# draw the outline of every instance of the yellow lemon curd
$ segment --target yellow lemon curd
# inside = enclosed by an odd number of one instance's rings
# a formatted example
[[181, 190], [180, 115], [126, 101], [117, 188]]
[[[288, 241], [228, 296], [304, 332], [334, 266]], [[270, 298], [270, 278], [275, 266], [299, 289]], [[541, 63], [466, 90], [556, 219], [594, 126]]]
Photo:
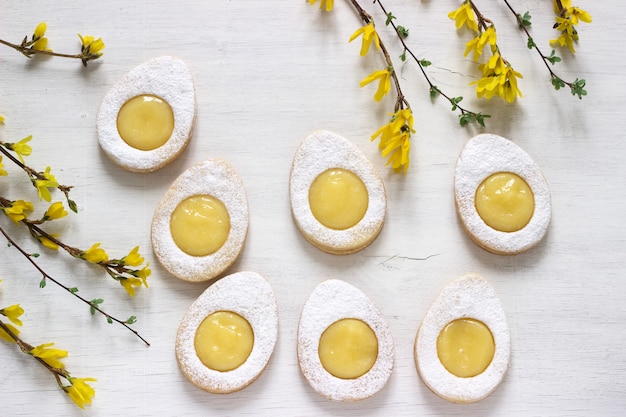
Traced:
[[170, 219], [170, 229], [174, 242], [184, 252], [192, 256], [206, 256], [215, 252], [223, 246], [227, 239], [230, 231], [230, 217], [227, 209], [221, 201], [209, 195], [196, 195], [183, 200], [174, 210]]
[[160, 147], [166, 143], [172, 134], [174, 127], [174, 115], [170, 106], [166, 101], [158, 97], [151, 95], [139, 95], [128, 100], [121, 108], [117, 117], [117, 127], [121, 138], [130, 146], [137, 149], [146, 151], [153, 150]]
[[214, 370], [224, 372], [233, 370], [239, 367], [248, 359], [254, 344], [254, 335], [252, 327], [246, 319], [236, 313], [228, 311], [217, 311], [206, 317], [201, 323], [195, 333], [194, 344], [197, 356], [205, 366]]
[[492, 360], [495, 352], [495, 343], [490, 329], [483, 322], [470, 318], [461, 318], [448, 323], [441, 331], [437, 340], [437, 352], [442, 365], [451, 373], [459, 377], [473, 377], [480, 374], [488, 367]]
[[478, 213], [488, 226], [501, 232], [515, 232], [525, 227], [533, 216], [534, 210], [534, 196], [532, 190], [524, 180], [516, 174], [507, 172], [499, 172], [491, 175], [482, 182], [477, 189], [475, 197], [475, 205]]
[[341, 379], [355, 379], [367, 373], [375, 363], [378, 356], [378, 341], [375, 333], [366, 323], [358, 319], [341, 319], [328, 327], [323, 333], [319, 341], [318, 352], [322, 366], [331, 374]]
[[330, 229], [343, 230], [355, 226], [364, 216], [368, 207], [368, 194], [367, 189], [361, 179], [351, 171], [339, 168], [334, 168], [321, 173], [313, 182], [309, 190], [309, 203], [313, 216], [322, 224]]

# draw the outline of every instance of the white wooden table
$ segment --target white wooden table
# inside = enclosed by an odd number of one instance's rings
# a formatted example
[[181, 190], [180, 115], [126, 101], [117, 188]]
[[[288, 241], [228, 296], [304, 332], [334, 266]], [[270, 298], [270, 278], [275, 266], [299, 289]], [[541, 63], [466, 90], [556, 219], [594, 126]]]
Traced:
[[[13, 248], [0, 249], [0, 306], [20, 303], [25, 309], [22, 337], [35, 344], [51, 341], [71, 354], [64, 362], [75, 376], [97, 378], [95, 399], [84, 415], [107, 416], [271, 415], [276, 416], [338, 415], [621, 416], [626, 409], [626, 219], [626, 169], [623, 130], [626, 59], [620, 50], [626, 31], [618, 17], [626, 13], [625, 2], [577, 2], [595, 18], [591, 25], [581, 24], [577, 56], [564, 52], [556, 69], [565, 79], [586, 78], [589, 95], [582, 101], [550, 86], [547, 71], [521, 35], [503, 2], [478, 1], [484, 12], [496, 22], [502, 52], [522, 74], [523, 99], [514, 104], [478, 100], [469, 84], [479, 74], [470, 60], [461, 58], [469, 34], [456, 31], [447, 14], [459, 1], [385, 1], [399, 23], [410, 29], [409, 46], [421, 57], [434, 62], [428, 71], [437, 85], [454, 95], [463, 95], [466, 107], [492, 114], [487, 129], [461, 128], [446, 102], [429, 99], [427, 86], [414, 64], [399, 64], [400, 45], [382, 25], [383, 15], [369, 2], [362, 2], [377, 18], [382, 38], [390, 48], [416, 118], [411, 167], [406, 177], [392, 174], [368, 136], [386, 122], [394, 97], [373, 102], [374, 87], [359, 89], [359, 81], [383, 63], [377, 55], [359, 56], [359, 40], [348, 44], [348, 38], [361, 24], [348, 2], [338, 1], [330, 15], [301, 1], [213, 1], [209, 2], [121, 1], [63, 3], [34, 1], [5, 3], [0, 14], [0, 38], [17, 42], [45, 19], [52, 49], [73, 52], [78, 46], [77, 33], [101, 36], [107, 44], [103, 58], [84, 69], [78, 62], [57, 58], [28, 60], [8, 48], [0, 47], [0, 113], [7, 118], [0, 135], [7, 142], [32, 134], [33, 155], [27, 161], [36, 168], [50, 165], [61, 182], [73, 185], [80, 212], [63, 220], [58, 228], [67, 242], [85, 248], [98, 241], [114, 256], [122, 256], [138, 243], [154, 269], [149, 286], [130, 300], [117, 285], [96, 271], [65, 256], [46, 253], [38, 260], [51, 275], [79, 288], [86, 297], [103, 297], [107, 310], [122, 317], [138, 315], [137, 329], [153, 344], [148, 348], [121, 327], [112, 326], [52, 285], [39, 290], [39, 276]], [[209, 156], [228, 159], [245, 182], [250, 207], [250, 231], [241, 257], [230, 271], [255, 270], [267, 278], [275, 290], [279, 308], [279, 338], [274, 355], [262, 376], [245, 390], [229, 395], [212, 395], [194, 388], [179, 372], [174, 355], [174, 340], [180, 317], [206, 286], [183, 283], [165, 273], [150, 249], [149, 227], [154, 207], [171, 182], [186, 168]], [[513, 342], [510, 369], [498, 391], [479, 403], [464, 406], [449, 403], [432, 394], [420, 380], [414, 367], [413, 340], [428, 306], [445, 284], [469, 270], [479, 272], [495, 286], [507, 313]], [[381, 235], [369, 248], [349, 256], [331, 256], [314, 248], [298, 233], [290, 214], [288, 183], [292, 158], [299, 141], [316, 129], [332, 130], [355, 142], [381, 171], [388, 193], [388, 216]], [[341, 278], [361, 288], [379, 306], [389, 321], [396, 344], [395, 369], [387, 386], [373, 398], [355, 403], [333, 403], [314, 393], [299, 371], [295, 350], [297, 324], [302, 305], [315, 285], [328, 278]], [[552, 189], [553, 213], [549, 234], [539, 246], [523, 255], [504, 257], [485, 252], [468, 239], [456, 218], [452, 189], [454, 165], [463, 143], [484, 130], [514, 139], [541, 167]], [[131, 174], [113, 165], [99, 148], [95, 130], [95, 116], [103, 95], [126, 71], [152, 57], [166, 54], [178, 56], [190, 65], [197, 90], [197, 123], [192, 141], [185, 153], [168, 167], [151, 174]], [[58, 389], [51, 375], [9, 344], [1, 342], [0, 415], [82, 415]], [[513, 1], [520, 12], [531, 10], [536, 41], [548, 52], [553, 16], [547, 0]], [[0, 179], [0, 194], [15, 196], [31, 193], [27, 182]], [[20, 230], [1, 218], [2, 225], [18, 235]], [[32, 251], [37, 246], [27, 238], [19, 240]], [[13, 180], [21, 175], [6, 162]]]

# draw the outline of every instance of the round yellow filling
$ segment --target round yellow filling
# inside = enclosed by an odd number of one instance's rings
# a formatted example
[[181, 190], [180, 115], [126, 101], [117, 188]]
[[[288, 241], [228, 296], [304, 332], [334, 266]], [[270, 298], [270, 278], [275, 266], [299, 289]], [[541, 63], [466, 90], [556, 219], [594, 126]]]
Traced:
[[223, 246], [228, 237], [230, 229], [230, 219], [228, 211], [221, 201], [209, 195], [196, 195], [183, 200], [174, 210], [170, 219], [170, 231], [175, 244], [184, 252], [192, 256], [206, 256], [215, 252]]
[[243, 364], [251, 353], [254, 343], [254, 335], [252, 327], [246, 319], [236, 313], [228, 311], [218, 311], [207, 316], [197, 328], [194, 340], [194, 346], [198, 357], [204, 365], [211, 369], [222, 372], [234, 370]]
[[121, 108], [117, 117], [117, 127], [121, 138], [130, 146], [137, 149], [146, 151], [153, 150], [160, 147], [166, 143], [170, 137], [174, 128], [174, 114], [169, 104], [164, 100], [158, 97], [151, 95], [139, 95], [128, 100]]
[[532, 190], [524, 180], [516, 174], [507, 172], [499, 172], [491, 175], [480, 184], [475, 194], [475, 205], [478, 213], [488, 226], [501, 232], [515, 232], [526, 226], [534, 214], [534, 196]]
[[367, 189], [362, 181], [357, 175], [350, 171], [339, 168], [334, 168], [321, 173], [313, 182], [309, 190], [309, 203], [313, 216], [322, 224], [330, 229], [343, 230], [355, 226], [364, 216], [368, 207], [368, 194]]
[[341, 319], [328, 327], [323, 333], [319, 341], [318, 352], [322, 366], [331, 374], [341, 379], [352, 379], [360, 377], [369, 371], [376, 361], [378, 354], [378, 342], [375, 332], [364, 322], [357, 319]]
[[437, 352], [442, 365], [452, 374], [462, 378], [469, 377], [473, 377], [482, 373], [489, 365], [493, 358], [495, 350], [495, 343], [490, 329], [483, 323], [477, 320], [469, 318], [461, 318], [448, 323], [441, 331], [437, 340]]

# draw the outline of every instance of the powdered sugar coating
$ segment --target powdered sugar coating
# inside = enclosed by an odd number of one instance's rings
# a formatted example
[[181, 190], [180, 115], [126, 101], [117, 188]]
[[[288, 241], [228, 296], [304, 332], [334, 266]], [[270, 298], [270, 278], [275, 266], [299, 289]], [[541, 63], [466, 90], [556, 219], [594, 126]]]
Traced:
[[[181, 174], [171, 185], [157, 206], [152, 220], [151, 235], [153, 250], [161, 264], [173, 275], [185, 281], [196, 282], [206, 281], [215, 277], [228, 268], [238, 257], [246, 238], [249, 220], [248, 204], [243, 182], [232, 166], [222, 159], [210, 159], [194, 165]], [[196, 195], [209, 195], [220, 200], [226, 208], [230, 217], [230, 231], [224, 245], [214, 253], [206, 256], [191, 256], [180, 249], [174, 241], [170, 229], [170, 221], [172, 213], [181, 202], [187, 198]]]
[[[469, 236], [479, 245], [489, 251], [500, 254], [516, 254], [532, 248], [544, 237], [550, 222], [551, 214], [551, 199], [548, 185], [539, 168], [529, 155], [517, 145], [505, 138], [492, 134], [482, 134], [474, 137], [467, 142], [460, 154], [456, 165], [454, 185], [455, 199], [458, 214]], [[526, 227], [514, 232], [502, 232], [489, 227], [479, 215], [475, 206], [475, 194], [479, 185], [490, 175], [499, 172], [510, 172], [516, 174], [526, 181], [534, 194], [535, 206], [533, 215]]]
[[[297, 353], [301, 371], [315, 391], [332, 400], [339, 401], [350, 401], [363, 399], [372, 396], [384, 387], [392, 372], [394, 361], [394, 345], [391, 332], [382, 314], [366, 295], [355, 287], [343, 281], [333, 279], [321, 283], [313, 291], [303, 307], [298, 329]], [[320, 361], [318, 350], [321, 335], [332, 323], [345, 318], [359, 319], [366, 323], [374, 332], [378, 340], [378, 356], [372, 368], [362, 376], [354, 379], [342, 379], [334, 376], [325, 370]]]
[[[228, 393], [240, 390], [255, 380], [265, 368], [273, 352], [276, 343], [278, 327], [277, 304], [270, 284], [259, 274], [245, 271], [226, 276], [207, 288], [192, 304], [182, 319], [176, 337], [176, 356], [180, 370], [191, 383], [204, 390], [215, 393]], [[217, 311], [229, 311], [239, 314], [247, 320], [253, 329], [254, 341], [252, 350], [247, 360], [236, 369], [224, 372], [213, 370], [204, 365], [197, 355], [194, 344], [195, 334], [199, 326], [206, 317]]]
[[[162, 56], [150, 60], [136, 67], [126, 74], [105, 96], [99, 110], [96, 123], [99, 142], [103, 150], [114, 163], [130, 171], [141, 172], [151, 172], [164, 166], [175, 159], [185, 148], [190, 140], [195, 118], [195, 92], [192, 78], [188, 67], [182, 60], [168, 56]], [[117, 118], [120, 108], [131, 98], [146, 94], [157, 96], [166, 101], [171, 107], [174, 117], [174, 126], [172, 134], [166, 143], [157, 149], [145, 151], [131, 147], [121, 137], [117, 128]]]
[[[290, 178], [290, 193], [292, 212], [295, 222], [305, 238], [319, 248], [327, 252], [337, 254], [348, 254], [361, 250], [372, 242], [378, 235], [383, 226], [386, 210], [386, 195], [383, 182], [374, 167], [361, 151], [351, 142], [337, 134], [327, 131], [318, 131], [307, 137], [301, 144], [294, 157]], [[326, 227], [314, 217], [309, 204], [309, 190], [313, 181], [323, 172], [333, 168], [341, 168], [351, 171], [359, 177], [367, 189], [369, 201], [367, 211], [359, 223], [352, 227], [344, 230], [337, 230]]]
[[[492, 286], [478, 274], [468, 273], [447, 285], [429, 308], [417, 334], [415, 345], [415, 359], [418, 372], [425, 384], [435, 393], [443, 398], [453, 402], [466, 403], [478, 401], [484, 398], [494, 391], [502, 380], [508, 368], [511, 345], [508, 325], [502, 305]], [[495, 344], [494, 357], [485, 371], [474, 377], [464, 378], [458, 377], [449, 372], [442, 364], [437, 353], [437, 339], [441, 330], [450, 322], [460, 318], [470, 318], [478, 320], [488, 326], [493, 336]]]

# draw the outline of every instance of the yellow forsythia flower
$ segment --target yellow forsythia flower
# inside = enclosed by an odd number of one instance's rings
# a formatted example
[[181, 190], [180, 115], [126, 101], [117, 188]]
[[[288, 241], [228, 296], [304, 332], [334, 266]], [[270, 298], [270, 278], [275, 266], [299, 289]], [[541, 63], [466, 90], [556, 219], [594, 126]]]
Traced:
[[141, 270], [137, 271], [136, 271], [132, 274], [134, 275], [142, 280], [143, 284], [146, 288], [148, 288], [147, 279], [151, 274], [152, 271], [149, 267], [149, 263], [147, 263]]
[[476, 82], [477, 86], [476, 89], [477, 97], [482, 98], [490, 99], [494, 96], [498, 94], [500, 76], [487, 76], [482, 78]]
[[4, 170], [4, 166], [2, 162], [2, 158], [0, 155], [0, 176], [7, 176], [8, 174], [6, 170]]
[[86, 383], [98, 381], [93, 378], [74, 378], [70, 377], [69, 380], [72, 386], [67, 386], [63, 387], [64, 390], [73, 401], [82, 409], [84, 409], [86, 405], [90, 405], [95, 394], [95, 390], [91, 386]]
[[13, 201], [11, 207], [6, 207], [2, 209], [7, 216], [16, 223], [17, 223], [27, 217], [27, 212], [32, 212], [34, 208], [33, 204], [30, 202], [22, 200], [16, 200], [18, 201]]
[[126, 257], [122, 258], [124, 265], [133, 266], [137, 266], [141, 265], [144, 261], [144, 259], [138, 252], [139, 246], [135, 246]]
[[391, 83], [391, 78], [392, 70], [388, 68], [385, 69], [374, 71], [360, 82], [360, 86], [363, 87], [368, 84], [374, 81], [379, 80], [379, 84], [376, 92], [373, 98], [377, 101], [381, 101], [384, 96], [390, 91]]
[[124, 278], [119, 281], [129, 295], [134, 298], [135, 290], [134, 292], [134, 287], [141, 287], [143, 283], [141, 279], [137, 278]]
[[32, 349], [29, 353], [33, 356], [41, 359], [45, 362], [51, 367], [60, 369], [64, 368], [64, 365], [59, 359], [66, 357], [68, 354], [68, 352], [64, 350], [53, 348], [49, 348], [55, 344], [53, 343], [47, 343], [38, 346]]
[[373, 22], [370, 23], [356, 30], [350, 37], [349, 42], [351, 42], [359, 36], [363, 35], [362, 42], [360, 53], [361, 56], [366, 56], [373, 41], [374, 42], [377, 50], [380, 50], [380, 41], [378, 35], [374, 26]]
[[108, 255], [105, 250], [99, 247], [101, 243], [96, 243], [86, 251], [81, 252], [80, 257], [92, 263], [97, 264], [109, 261], [108, 260]]
[[517, 96], [522, 97], [522, 93], [517, 84], [517, 78], [523, 78], [521, 74], [513, 69], [512, 67], [508, 66], [505, 71], [501, 76], [500, 82], [501, 84], [501, 91], [500, 96], [510, 103], [514, 102]]
[[38, 191], [39, 196], [40, 200], [51, 201], [51, 196], [50, 192], [47, 188], [55, 188], [59, 186], [57, 181], [53, 174], [50, 173], [50, 167], [48, 166], [42, 174], [45, 179], [39, 179], [35, 180], [35, 185]]
[[32, 151], [32, 147], [27, 144], [32, 138], [32, 135], [30, 135], [16, 143], [8, 144], [8, 148], [15, 152], [22, 163], [25, 162], [22, 156], [27, 156], [31, 155]]
[[572, 23], [576, 26], [580, 20], [587, 23], [591, 23], [592, 19], [591, 15], [586, 11], [576, 7], [569, 7], [566, 12], [566, 17], [571, 17]]
[[[326, 6], [325, 9], [328, 13], [329, 12], [332, 10], [334, 4], [334, 0], [320, 0], [320, 8], [321, 10], [324, 6], [325, 5]], [[308, 0], [309, 5], [310, 4], [314, 4], [317, 0]]]
[[[46, 247], [52, 250], [58, 250], [59, 246], [58, 244], [48, 238], [44, 236], [39, 236], [38, 239], [41, 244]], [[59, 235], [53, 234], [52, 237], [56, 237]]]
[[563, 8], [562, 12], [558, 7], [555, 0], [554, 4], [556, 16], [556, 20], [555, 29], [561, 33], [557, 39], [550, 40], [550, 45], [567, 46], [572, 53], [575, 53], [574, 42], [579, 40], [578, 33], [574, 27], [581, 21], [588, 23], [592, 23], [592, 16], [587, 12], [577, 7], [571, 7], [571, 1], [561, 1]]
[[399, 172], [401, 169], [405, 175], [409, 167], [410, 159], [410, 139], [411, 133], [416, 133], [413, 127], [414, 119], [411, 109], [401, 109], [392, 115], [390, 122], [382, 127], [371, 136], [371, 140], [375, 140], [380, 135], [379, 148], [383, 157], [389, 156], [387, 165], [391, 164], [394, 171]]
[[97, 39], [91, 43], [90, 48], [90, 52], [99, 56], [103, 55], [102, 54], [102, 50], [104, 49], [105, 45], [101, 38]]
[[478, 33], [478, 26], [475, 13], [474, 12], [469, 1], [464, 1], [461, 6], [457, 9], [449, 13], [448, 16], [450, 19], [455, 20], [457, 30], [465, 25], [471, 30]]
[[507, 65], [500, 53], [495, 53], [483, 67], [482, 65], [483, 74], [486, 76], [502, 73], [505, 69]]
[[52, 50], [47, 48], [48, 39], [44, 37], [45, 33], [47, 27], [45, 22], [41, 22], [36, 28], [33, 34], [33, 40], [35, 41], [31, 47], [32, 49], [50, 51]]
[[491, 25], [481, 34], [480, 39], [480, 44], [481, 50], [486, 44], [490, 44], [492, 48], [496, 46], [497, 41], [497, 37], [496, 33], [495, 26]]
[[88, 49], [89, 55], [95, 55], [100, 56], [102, 55], [102, 51], [105, 47], [104, 43], [101, 38], [96, 39], [92, 36], [88, 35], [83, 37], [82, 35], [78, 34], [82, 44], [82, 49], [84, 50]]
[[551, 45], [567, 46], [572, 53], [575, 53], [574, 41], [578, 40], [578, 35], [572, 23], [572, 19], [564, 18], [557, 16], [556, 19], [557, 25], [556, 29], [560, 31], [561, 35], [556, 39], [550, 40]]
[[129, 272], [137, 278], [124, 278], [119, 280], [121, 284], [129, 294], [131, 297], [134, 296], [134, 287], [139, 287], [143, 284], [148, 289], [147, 279], [151, 274], [152, 271], [149, 267], [149, 262], [142, 269]]
[[0, 115], [0, 124], [4, 124], [5, 120], [4, 116]]
[[45, 38], [41, 38], [34, 43], [31, 48], [33, 49], [47, 51], [51, 51], [51, 49], [47, 48], [48, 43], [48, 39], [44, 37]]
[[482, 98], [489, 99], [497, 95], [510, 103], [514, 101], [517, 96], [522, 96], [522, 92], [518, 89], [517, 78], [523, 78], [521, 74], [513, 69], [510, 65], [506, 63], [499, 53], [495, 53], [486, 64], [479, 66], [483, 72], [483, 77], [477, 81], [473, 82], [469, 84], [476, 84], [477, 97]]
[[68, 215], [68, 212], [66, 211], [62, 202], [55, 202], [48, 208], [44, 215], [44, 220], [54, 220], [59, 219]]
[[33, 35], [33, 39], [38, 39], [43, 37], [47, 28], [47, 26], [45, 22], [41, 22], [36, 28]]
[[381, 141], [379, 145], [379, 149], [384, 149], [391, 137], [400, 133], [403, 128], [407, 129], [412, 133], [416, 133], [413, 128], [414, 118], [410, 109], [402, 109], [393, 114], [390, 122], [382, 127], [371, 136], [371, 141], [375, 140], [379, 136], [381, 136]]
[[484, 48], [480, 48], [480, 43], [481, 37], [482, 36], [478, 35], [468, 41], [466, 45], [466, 49], [464, 53], [464, 57], [465, 57], [471, 52], [473, 52], [473, 60], [476, 62], [482, 53], [482, 49]]
[[[5, 340], [9, 342], [16, 342], [4, 329], [0, 328], [0, 338]], [[15, 336], [19, 335], [20, 331], [11, 324], [9, 323], [4, 323], [5, 326], [10, 329], [10, 330]]]
[[401, 169], [405, 175], [409, 167], [410, 139], [410, 135], [408, 132], [404, 131], [398, 135], [393, 136], [381, 153], [383, 157], [390, 156], [386, 165], [391, 164], [394, 171], [399, 172]]
[[24, 312], [23, 308], [19, 304], [15, 304], [0, 310], [0, 314], [5, 316], [12, 322], [17, 325], [21, 326], [22, 322], [19, 318]]
[[473, 51], [473, 57], [474, 61], [477, 61], [483, 51], [486, 44], [490, 44], [493, 52], [495, 48], [497, 40], [495, 26], [492, 25], [484, 31], [475, 37], [466, 44], [466, 49], [464, 53], [464, 57], [468, 55], [470, 51]]

